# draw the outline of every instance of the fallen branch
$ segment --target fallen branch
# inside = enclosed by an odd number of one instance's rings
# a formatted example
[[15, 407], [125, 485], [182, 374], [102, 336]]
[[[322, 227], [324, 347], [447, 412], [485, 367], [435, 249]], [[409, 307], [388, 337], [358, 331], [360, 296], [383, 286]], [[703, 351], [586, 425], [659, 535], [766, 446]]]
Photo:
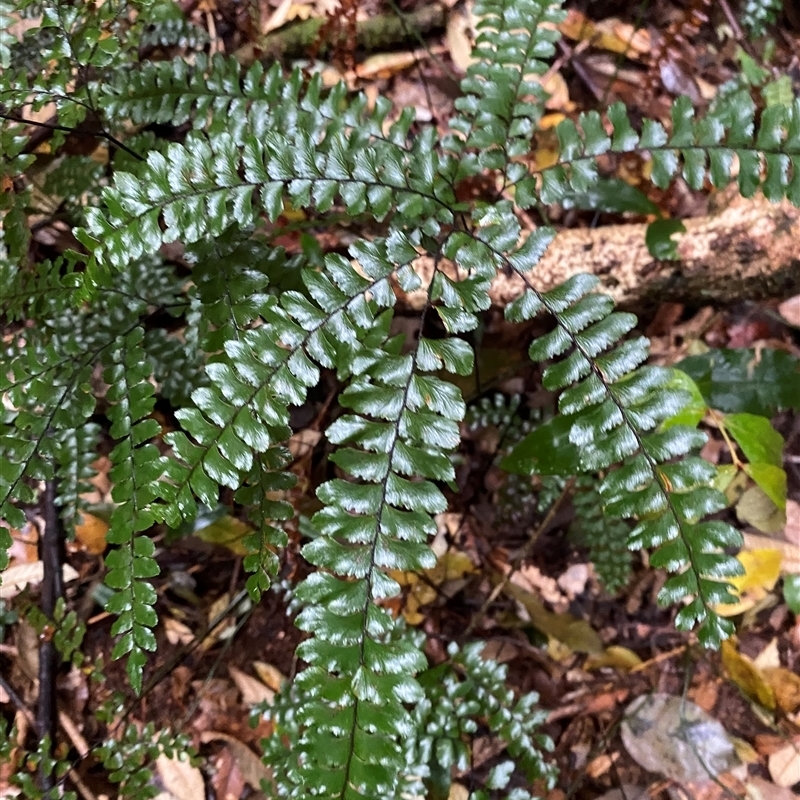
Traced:
[[[639, 308], [667, 301], [675, 302], [728, 304], [740, 301], [792, 296], [800, 291], [800, 210], [786, 201], [774, 204], [759, 195], [753, 199], [734, 198], [717, 214], [685, 220], [686, 232], [677, 236], [679, 261], [657, 261], [650, 255], [645, 242], [646, 224], [609, 225], [593, 229], [568, 229], [560, 232], [532, 274], [532, 280], [538, 290], [547, 291], [579, 272], [592, 272], [600, 278], [603, 288], [623, 307]], [[502, 307], [521, 295], [524, 285], [521, 277], [500, 274], [493, 281], [490, 293], [493, 304]], [[433, 263], [421, 258], [415, 266], [423, 280], [422, 289], [407, 295], [398, 290], [401, 302], [420, 309], [427, 299], [427, 286], [433, 274]], [[443, 267], [454, 275], [456, 269], [450, 265]]]

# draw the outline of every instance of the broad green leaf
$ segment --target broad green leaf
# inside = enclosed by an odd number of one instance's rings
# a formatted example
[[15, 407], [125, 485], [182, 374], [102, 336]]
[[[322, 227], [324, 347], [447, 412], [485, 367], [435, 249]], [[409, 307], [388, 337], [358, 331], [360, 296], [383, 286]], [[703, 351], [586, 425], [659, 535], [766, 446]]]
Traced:
[[800, 575], [786, 575], [783, 579], [783, 588], [784, 598], [791, 611], [796, 615], [800, 615]]
[[747, 413], [770, 418], [776, 411], [792, 408], [800, 410], [800, 359], [784, 351], [767, 349], [758, 352], [750, 349], [714, 349], [702, 355], [691, 356], [679, 362], [676, 366], [693, 378], [710, 408], [729, 413]]
[[648, 225], [646, 233], [646, 244], [651, 255], [658, 260], [672, 260], [678, 258], [677, 244], [672, 238], [675, 234], [685, 232], [686, 228], [680, 219], [661, 219], [652, 222]]
[[745, 413], [726, 415], [722, 423], [725, 428], [736, 441], [749, 461], [754, 464], [761, 463], [780, 468], [783, 464], [783, 451], [784, 441], [782, 436], [775, 430], [770, 421], [766, 417]]
[[662, 424], [662, 429], [666, 429], [674, 425], [684, 425], [690, 427], [696, 427], [708, 411], [708, 407], [699, 388], [694, 380], [683, 370], [675, 369], [669, 382], [669, 386], [687, 393], [690, 399], [678, 413], [665, 420]]
[[561, 414], [532, 430], [500, 463], [501, 468], [509, 472], [527, 475], [539, 474], [544, 475], [560, 475], [571, 476], [581, 472], [581, 450], [569, 438], [576, 418]]
[[760, 462], [745, 464], [743, 469], [765, 493], [778, 509], [785, 512], [787, 497], [787, 473], [780, 467]]
[[582, 192], [568, 192], [561, 202], [566, 208], [573, 207], [583, 210], [622, 214], [631, 213], [642, 215], [660, 214], [660, 210], [642, 191], [620, 179], [600, 179], [590, 188]]

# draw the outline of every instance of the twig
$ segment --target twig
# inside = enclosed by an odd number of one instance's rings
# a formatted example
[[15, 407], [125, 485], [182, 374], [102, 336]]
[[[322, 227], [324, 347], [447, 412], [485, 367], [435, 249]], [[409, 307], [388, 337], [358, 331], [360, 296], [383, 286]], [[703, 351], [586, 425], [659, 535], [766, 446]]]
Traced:
[[[85, 131], [75, 127], [66, 126], [51, 122], [46, 122], [38, 121], [13, 114], [0, 112], [0, 119], [3, 119], [52, 131], [58, 131], [104, 139], [118, 148], [140, 161], [145, 161], [144, 157], [129, 147], [124, 143], [103, 129], [99, 131]], [[51, 119], [57, 119], [54, 115]]]
[[514, 564], [509, 571], [495, 586], [479, 610], [472, 618], [463, 636], [468, 637], [475, 628], [477, 624], [485, 615], [491, 605], [505, 588], [524, 560], [530, 553], [537, 540], [553, 521], [561, 505], [570, 494], [575, 482], [575, 477], [568, 480], [561, 493], [550, 508], [542, 521], [532, 533], [528, 540], [518, 553]]
[[[53, 620], [57, 601], [63, 595], [62, 554], [63, 541], [56, 502], [56, 480], [46, 480], [44, 494], [44, 530], [40, 541], [41, 557], [43, 568], [41, 610], [48, 622]], [[41, 738], [49, 737], [49, 752], [45, 753], [49, 760], [56, 740], [57, 722], [56, 676], [59, 663], [58, 653], [52, 635], [41, 636], [39, 655], [39, 689], [37, 713], [37, 728]], [[52, 776], [42, 768], [40, 772], [41, 788], [46, 792], [54, 787]]]

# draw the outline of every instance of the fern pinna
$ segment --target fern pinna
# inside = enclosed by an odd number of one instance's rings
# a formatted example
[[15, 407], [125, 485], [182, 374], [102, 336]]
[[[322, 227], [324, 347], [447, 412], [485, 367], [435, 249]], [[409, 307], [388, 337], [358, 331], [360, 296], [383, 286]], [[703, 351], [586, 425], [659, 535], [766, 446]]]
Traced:
[[[671, 383], [671, 370], [647, 366], [648, 341], [631, 335], [636, 317], [615, 311], [593, 276], [579, 276], [548, 292], [537, 290], [536, 265], [556, 234], [545, 224], [523, 235], [517, 211], [542, 208], [598, 183], [597, 156], [637, 151], [651, 160], [653, 182], [664, 187], [679, 173], [693, 187], [726, 185], [735, 173], [741, 193], [800, 201], [800, 100], [758, 111], [747, 93], [728, 94], [698, 120], [685, 97], [673, 103], [671, 130], [649, 119], [636, 131], [622, 105], [560, 123], [558, 163], [537, 172], [526, 161], [547, 96], [536, 78], [548, 70], [563, 13], [553, 0], [480, 0], [474, 8], [480, 31], [456, 116], [441, 138], [432, 128], [412, 132], [413, 115], [313, 78], [218, 57], [140, 63], [134, 71], [114, 74], [117, 52], [88, 39], [94, 77], [75, 91], [109, 121], [193, 125], [182, 141], [162, 142], [146, 132], [132, 136], [114, 158], [113, 179], [96, 207], [77, 203], [78, 239], [88, 254], [32, 268], [25, 261], [24, 196], [4, 197], [0, 311], [9, 322], [34, 319], [5, 350], [0, 375], [0, 516], [17, 526], [35, 496], [34, 481], [61, 476], [65, 518], [74, 519], [98, 436], [97, 418], [108, 420], [115, 488], [107, 582], [114, 592], [108, 604], [135, 689], [141, 686], [145, 654], [155, 643], [154, 546], [146, 531], [157, 521], [176, 527], [217, 502], [221, 486], [233, 491], [257, 525], [246, 560], [254, 600], [267, 588], [286, 538], [280, 524], [294, 512], [278, 495], [292, 485], [287, 452], [291, 407], [301, 405], [326, 369], [341, 381], [340, 413], [326, 433], [339, 474], [321, 485], [303, 556], [314, 569], [297, 589], [300, 628], [310, 634], [297, 651], [305, 666], [272, 713], [291, 745], [274, 736], [267, 749], [282, 796], [383, 799], [402, 795], [419, 780], [438, 797], [461, 758], [460, 738], [472, 729], [434, 725], [436, 701], [470, 718], [487, 718], [532, 779], [548, 783], [553, 775], [535, 753], [548, 743], [536, 738], [530, 698], [517, 718], [475, 677], [482, 668], [473, 650], [451, 653], [443, 700], [416, 635], [403, 629], [385, 603], [401, 591], [389, 571], [426, 569], [435, 562], [427, 543], [446, 504], [440, 485], [454, 479], [450, 455], [458, 445], [466, 406], [448, 375], [470, 375], [474, 357], [465, 337], [490, 305], [489, 285], [499, 270], [519, 273], [528, 288], [505, 312], [512, 323], [548, 314], [554, 327], [529, 346], [532, 360], [547, 361], [543, 387], [556, 393], [582, 473], [603, 475], [598, 494], [607, 518], [635, 520], [628, 546], [653, 549], [652, 563], [671, 572], [660, 599], [684, 603], [675, 621], [715, 647], [732, 629], [714, 608], [732, 598], [725, 580], [741, 568], [724, 550], [739, 545], [740, 535], [726, 523], [704, 520], [726, 504], [712, 484], [715, 468], [693, 455], [704, 439], [697, 431], [670, 422], [687, 400]], [[271, 244], [287, 206], [313, 214], [316, 225], [345, 218], [383, 222], [383, 236], [356, 240], [345, 255], [317, 256], [313, 246], [290, 258]], [[392, 329], [396, 290], [425, 292], [418, 334], [411, 347]], [[29, 163], [19, 125], [0, 130], [5, 175], [20, 176]], [[498, 179], [496, 201], [460, 202], [459, 184], [488, 171]], [[163, 435], [151, 415], [156, 390], [178, 405], [179, 430]], [[182, 338], [147, 330], [147, 320], [162, 313], [182, 318]], [[163, 243], [180, 242], [190, 278], [182, 277], [160, 255]], [[11, 101], [23, 105], [40, 84], [28, 74], [11, 93]], [[100, 406], [90, 376], [99, 363], [109, 387]], [[433, 279], [423, 285], [416, 266], [424, 256], [434, 262]], [[474, 798], [506, 787], [505, 767]], [[66, 74], [80, 54], [63, 52], [58, 67]], [[430, 336], [435, 317], [446, 335]], [[58, 29], [82, 24], [71, 16]]]

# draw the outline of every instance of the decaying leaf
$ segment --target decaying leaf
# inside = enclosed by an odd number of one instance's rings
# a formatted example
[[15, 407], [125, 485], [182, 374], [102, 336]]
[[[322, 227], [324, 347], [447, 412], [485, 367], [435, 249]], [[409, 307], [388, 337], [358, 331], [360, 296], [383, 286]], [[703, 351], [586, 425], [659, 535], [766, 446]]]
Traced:
[[194, 800], [205, 797], [205, 785], [201, 771], [190, 763], [188, 758], [184, 753], [171, 759], [162, 754], [156, 759], [156, 768], [165, 788], [175, 800]]
[[[261, 782], [265, 781], [269, 784], [272, 780], [272, 774], [257, 755], [250, 750], [245, 744], [232, 736], [221, 732], [207, 731], [200, 736], [202, 742], [224, 741], [230, 749], [233, 756], [237, 763], [245, 781], [255, 789], [261, 789]], [[202, 793], [197, 797], [203, 797]]]
[[232, 679], [241, 693], [244, 703], [251, 706], [263, 703], [271, 704], [274, 700], [276, 693], [261, 681], [247, 674], [233, 666], [229, 666], [228, 671]]
[[800, 740], [795, 740], [768, 757], [768, 765], [769, 773], [776, 785], [783, 787], [790, 787], [800, 782]]
[[720, 723], [691, 701], [661, 693], [637, 698], [625, 709], [625, 718], [622, 724], [622, 739], [629, 753], [640, 766], [680, 783], [696, 782], [700, 783], [713, 780], [739, 763], [733, 741]]
[[734, 644], [729, 640], [722, 642], [721, 653], [722, 662], [731, 680], [751, 699], [770, 710], [774, 710], [776, 706], [776, 699], [772, 688], [761, 671], [750, 658], [738, 652]]

